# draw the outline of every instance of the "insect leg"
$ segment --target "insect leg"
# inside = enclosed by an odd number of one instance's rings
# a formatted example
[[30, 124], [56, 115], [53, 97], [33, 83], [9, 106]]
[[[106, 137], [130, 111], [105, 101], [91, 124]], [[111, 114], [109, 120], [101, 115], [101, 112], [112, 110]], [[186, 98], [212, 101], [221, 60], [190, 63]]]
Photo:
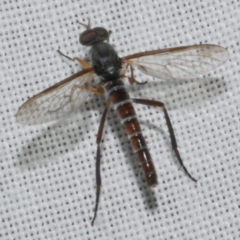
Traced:
[[143, 82], [139, 82], [135, 79], [134, 75], [133, 71], [134, 73], [133, 67], [129, 64], [130, 65], [126, 66], [130, 68], [130, 75], [132, 76], [128, 77], [127, 77], [129, 82], [131, 85], [135, 83], [141, 85], [143, 85], [147, 83], [147, 81]]
[[105, 108], [101, 118], [100, 124], [98, 129], [97, 140], [97, 146], [96, 163], [96, 199], [94, 212], [94, 216], [91, 222], [92, 227], [93, 225], [97, 215], [98, 208], [100, 195], [101, 187], [101, 182], [100, 165], [100, 142], [101, 142], [104, 125], [107, 113], [110, 106], [110, 102], [108, 102]]
[[91, 92], [98, 94], [104, 94], [104, 90], [101, 84], [95, 88], [93, 87], [91, 88]]
[[192, 174], [189, 173], [182, 160], [179, 152], [178, 149], [175, 136], [171, 122], [169, 116], [165, 107], [163, 103], [158, 101], [144, 99], [140, 99], [132, 98], [133, 102], [150, 106], [161, 107], [164, 113], [169, 131], [171, 140], [171, 144], [177, 158], [181, 166], [184, 170], [187, 175], [195, 182], [197, 182], [197, 180], [190, 175]]
[[57, 50], [58, 53], [69, 60], [74, 61], [76, 61], [86, 69], [91, 67], [88, 63], [81, 59], [77, 57], [73, 58], [70, 57], [64, 54], [59, 50]]

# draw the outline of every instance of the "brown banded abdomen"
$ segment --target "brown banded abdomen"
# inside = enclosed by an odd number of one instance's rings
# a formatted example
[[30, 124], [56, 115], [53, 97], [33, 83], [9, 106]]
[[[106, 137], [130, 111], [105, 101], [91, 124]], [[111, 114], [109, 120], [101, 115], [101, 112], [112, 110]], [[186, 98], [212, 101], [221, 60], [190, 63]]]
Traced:
[[132, 147], [139, 161], [140, 162], [145, 173], [145, 177], [147, 182], [149, 186], [155, 186], [157, 183], [157, 177], [155, 171], [147, 145], [145, 140], [142, 134], [140, 125], [136, 116], [136, 114], [133, 106], [131, 102], [125, 102], [116, 109], [120, 117], [131, 142]]

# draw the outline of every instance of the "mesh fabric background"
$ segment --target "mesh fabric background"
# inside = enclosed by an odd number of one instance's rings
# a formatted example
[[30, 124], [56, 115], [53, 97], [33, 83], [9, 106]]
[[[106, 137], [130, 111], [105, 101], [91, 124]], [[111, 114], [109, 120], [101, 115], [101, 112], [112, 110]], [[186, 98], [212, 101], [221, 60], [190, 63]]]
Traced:
[[[239, 221], [239, 170], [239, 93], [240, 89], [239, 72], [239, 22], [240, 10], [239, 1], [76, 1], [9, 1], [0, 3], [1, 13], [0, 33], [1, 39], [1, 75], [0, 170], [0, 239], [173, 239], [240, 239]], [[52, 123], [34, 126], [23, 126], [17, 123], [14, 116], [18, 109], [28, 98], [81, 69], [78, 65], [60, 57], [55, 50], [60, 49], [69, 56], [85, 57], [88, 50], [78, 43], [79, 35], [84, 29], [77, 21], [87, 22], [90, 17], [92, 26], [102, 26], [112, 31], [110, 42], [115, 45], [120, 57], [142, 51], [203, 43], [217, 44], [226, 47], [230, 54], [230, 59], [224, 65], [196, 80], [171, 82], [161, 81], [141, 75], [136, 75], [139, 81], [150, 80], [148, 85], [131, 87], [131, 96], [142, 97], [159, 100], [165, 103], [172, 121], [182, 158], [188, 169], [198, 180], [197, 185], [185, 175], [172, 152], [169, 135], [163, 114], [160, 109], [135, 105], [144, 135], [148, 143], [158, 176], [159, 183], [156, 188], [150, 190], [142, 180], [141, 169], [134, 155], [124, 130], [115, 112], [110, 111], [105, 125], [101, 164], [103, 184], [99, 212], [94, 228], [90, 225], [95, 202], [95, 175], [96, 133], [105, 101], [101, 96], [93, 96], [85, 106], [85, 111], [79, 111], [72, 116]]]

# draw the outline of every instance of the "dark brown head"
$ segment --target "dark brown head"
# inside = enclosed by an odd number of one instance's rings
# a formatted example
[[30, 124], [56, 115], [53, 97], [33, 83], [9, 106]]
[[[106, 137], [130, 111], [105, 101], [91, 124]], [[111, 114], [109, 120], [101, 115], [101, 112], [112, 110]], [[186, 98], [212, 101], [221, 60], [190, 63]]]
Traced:
[[87, 46], [91, 46], [96, 43], [101, 42], [102, 42], [109, 39], [109, 33], [105, 28], [99, 27], [94, 27], [96, 28], [86, 30], [80, 35], [80, 39], [79, 40], [81, 44]]

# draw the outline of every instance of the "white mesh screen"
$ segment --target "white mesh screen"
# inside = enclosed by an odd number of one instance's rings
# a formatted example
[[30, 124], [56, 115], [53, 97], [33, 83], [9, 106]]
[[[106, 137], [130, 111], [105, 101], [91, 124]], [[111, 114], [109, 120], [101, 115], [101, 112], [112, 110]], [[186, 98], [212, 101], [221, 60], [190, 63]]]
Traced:
[[[225, 239], [239, 239], [239, 190], [240, 184], [239, 173], [240, 169], [239, 162], [239, 98], [240, 94], [239, 67], [240, 62], [239, 31], [240, 6], [238, 1], [97, 1], [51, 1], [4, 1], [0, 4], [1, 10], [1, 50], [0, 57], [1, 61], [0, 148], [0, 238], [5, 240], [10, 239], [145, 239]], [[114, 111], [110, 111], [106, 121], [102, 145], [101, 171], [103, 184], [98, 216], [93, 228], [91, 224], [95, 202], [95, 174], [96, 134], [105, 102], [102, 96], [94, 96], [90, 98], [84, 109], [66, 118], [52, 123], [33, 126], [23, 126], [16, 122], [15, 115], [19, 107], [30, 97], [81, 69], [78, 64], [62, 58], [55, 50], [60, 49], [69, 56], [85, 58], [89, 49], [79, 45], [79, 35], [84, 29], [77, 21], [87, 22], [89, 17], [93, 27], [102, 26], [112, 31], [110, 41], [115, 47], [121, 57], [142, 51], [179, 46], [208, 43], [220, 45], [227, 48], [231, 57], [225, 64], [197, 79], [172, 82], [161, 81], [136, 73], [137, 81], [149, 80], [147, 85], [130, 87], [131, 96], [160, 100], [165, 103], [172, 121], [182, 158], [189, 172], [198, 180], [197, 185], [189, 179], [180, 167], [172, 151], [168, 130], [161, 109], [135, 105], [137, 113], [157, 171], [159, 184], [153, 189], [149, 189], [143, 181], [140, 167], [133, 153], [124, 129]]]

